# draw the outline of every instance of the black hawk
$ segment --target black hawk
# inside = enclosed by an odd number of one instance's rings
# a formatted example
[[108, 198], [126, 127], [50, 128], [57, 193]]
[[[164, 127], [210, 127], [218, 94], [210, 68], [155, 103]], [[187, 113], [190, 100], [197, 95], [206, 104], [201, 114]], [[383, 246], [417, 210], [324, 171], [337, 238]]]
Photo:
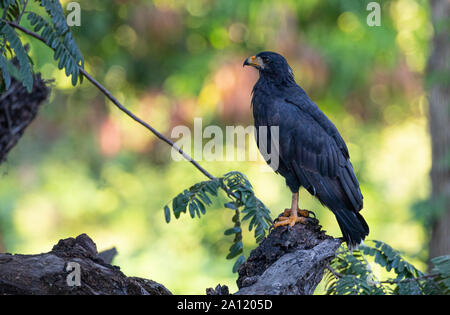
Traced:
[[[298, 208], [298, 196], [299, 188], [303, 187], [334, 213], [344, 238], [349, 248], [356, 248], [365, 238], [369, 232], [369, 227], [359, 212], [363, 206], [363, 197], [349, 157], [348, 148], [335, 126], [295, 81], [292, 70], [283, 56], [273, 52], [262, 52], [245, 60], [244, 65], [252, 66], [259, 70], [259, 79], [253, 89], [252, 103], [257, 143], [260, 150], [266, 160], [270, 165], [269, 157], [275, 153], [278, 157], [278, 167], [274, 170], [284, 177], [287, 185], [292, 192], [292, 204], [290, 209], [286, 209], [283, 215], [274, 223], [274, 227], [286, 225], [292, 226], [298, 222], [305, 223], [309, 212]], [[271, 134], [270, 127], [278, 127], [279, 146], [272, 145], [270, 140]], [[261, 136], [267, 137], [264, 153], [260, 146]], [[266, 127], [264, 134], [260, 133], [260, 127]]]

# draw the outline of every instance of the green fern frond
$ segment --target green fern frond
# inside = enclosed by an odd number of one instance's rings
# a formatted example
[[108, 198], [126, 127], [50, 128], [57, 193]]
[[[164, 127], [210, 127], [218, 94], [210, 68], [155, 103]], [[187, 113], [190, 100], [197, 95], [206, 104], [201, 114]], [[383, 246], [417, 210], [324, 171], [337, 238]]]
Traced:
[[4, 87], [6, 90], [9, 89], [11, 82], [11, 77], [7, 68], [7, 60], [4, 56], [3, 54], [6, 53], [4, 48], [2, 47], [0, 47], [0, 69], [1, 71], [4, 84]]
[[270, 214], [270, 210], [255, 196], [252, 185], [246, 176], [239, 172], [229, 172], [221, 179], [223, 183], [231, 192], [230, 196], [236, 199], [237, 207], [243, 207], [240, 213], [244, 214], [242, 221], [250, 220], [249, 227], [249, 231], [255, 230], [254, 235], [257, 242], [261, 242], [264, 238], [271, 225], [272, 221]]
[[65, 15], [62, 7], [59, 1], [57, 0], [40, 0], [40, 5], [45, 8], [45, 9], [51, 18], [53, 26], [59, 36], [63, 36], [65, 33], [70, 31], [70, 30], [67, 24]]
[[4, 9], [13, 4], [17, 1], [15, 0], [0, 0], [0, 7]]
[[445, 256], [435, 257], [431, 261], [434, 265], [432, 272], [438, 275], [435, 280], [436, 286], [440, 288], [441, 294], [446, 294], [446, 295], [450, 294], [450, 254]]
[[20, 2], [22, 2], [23, 1], [13, 0], [3, 0], [5, 1], [0, 1], [0, 7], [4, 10], [2, 15], [1, 18], [5, 20], [14, 21], [20, 16], [21, 11], [20, 6]]
[[233, 234], [234, 238], [226, 258], [231, 259], [238, 257], [233, 267], [233, 272], [237, 272], [240, 266], [245, 260], [243, 253], [242, 229], [240, 216], [241, 212], [246, 214], [242, 220], [243, 221], [249, 220], [249, 231], [255, 230], [254, 234], [257, 242], [262, 241], [271, 225], [272, 221], [269, 210], [255, 195], [251, 184], [245, 175], [239, 172], [229, 172], [222, 177], [215, 179], [198, 183], [176, 196], [172, 201], [172, 212], [169, 205], [164, 206], [164, 213], [166, 221], [170, 223], [171, 211], [178, 220], [181, 213], [185, 213], [189, 210], [191, 217], [194, 218], [196, 213], [199, 218], [201, 213], [205, 215], [205, 206], [212, 204], [211, 197], [217, 197], [219, 188], [226, 194], [231, 201], [224, 204], [225, 208], [233, 210], [235, 213], [232, 218], [233, 226], [223, 233], [228, 236]]
[[39, 15], [32, 12], [27, 13], [27, 17], [36, 32], [40, 33], [47, 45], [54, 50], [54, 58], [58, 63], [58, 69], [64, 69], [67, 76], [72, 76], [72, 84], [75, 86], [80, 78], [80, 84], [82, 81], [82, 76], [79, 70], [79, 67], [84, 68], [84, 60], [77, 46], [70, 30], [68, 26], [61, 6], [58, 1], [45, 0], [40, 2], [52, 19], [52, 25]]
[[[368, 241], [366, 245], [360, 247], [360, 250], [352, 253], [346, 250], [340, 250], [334, 260], [330, 263], [329, 270], [324, 277], [326, 292], [328, 294], [376, 294], [409, 295], [450, 294], [450, 256], [443, 256], [431, 259], [435, 266], [430, 274], [425, 274], [404, 259], [399, 252], [388, 245], [380, 241]], [[397, 275], [395, 279], [388, 279], [381, 281], [376, 279], [365, 256], [374, 258], [374, 262], [382, 267], [387, 271], [393, 271]], [[374, 246], [370, 246], [371, 242]]]
[[400, 280], [410, 278], [420, 277], [425, 274], [416, 268], [402, 257], [400, 253], [387, 244], [380, 241], [371, 241], [376, 245], [373, 247], [365, 246], [361, 246], [361, 251], [365, 254], [376, 258], [374, 262], [385, 268], [388, 272], [392, 270], [397, 274], [397, 280]]
[[4, 34], [3, 35], [14, 52], [19, 64], [19, 70], [20, 78], [24, 87], [26, 87], [27, 91], [30, 92], [32, 91], [33, 83], [33, 77], [32, 70], [28, 55], [19, 37], [14, 30], [9, 25], [4, 22], [0, 22], [0, 34]]
[[[61, 4], [58, 0], [36, 0], [45, 10], [50, 17], [51, 23], [41, 16], [33, 12], [26, 12], [27, 17], [35, 32], [41, 35], [47, 45], [54, 50], [54, 58], [58, 63], [58, 69], [65, 69], [66, 76], [71, 76], [74, 87], [78, 81], [82, 82], [83, 77], [80, 71], [80, 67], [84, 69], [84, 60], [76, 44], [66, 20]], [[32, 62], [27, 53], [19, 37], [16, 32], [6, 21], [14, 21], [22, 16], [25, 3], [23, 1], [5, 0], [1, 0], [0, 5], [4, 11], [0, 25], [0, 36], [6, 40], [3, 47], [7, 49], [2, 49], [2, 60], [0, 60], [0, 68], [5, 86], [9, 86], [11, 72], [11, 68], [6, 67], [6, 50], [11, 50], [17, 58], [20, 77], [19, 79], [29, 92], [32, 90], [33, 83]]]
[[[218, 180], [210, 180], [198, 183], [185, 190], [174, 198], [172, 201], [172, 211], [176, 219], [179, 218], [181, 213], [185, 213], [189, 211], [191, 217], [195, 218], [196, 214], [200, 219], [201, 214], [206, 214], [206, 206], [213, 204], [209, 196], [217, 196], [218, 190], [220, 184]], [[166, 222], [170, 222], [170, 208], [167, 204], [164, 209], [165, 214]]]
[[10, 13], [11, 9], [10, 7], [17, 4], [17, 1], [15, 0], [0, 0], [0, 8], [4, 10], [2, 15], [2, 19], [4, 19], [8, 17], [8, 13]]

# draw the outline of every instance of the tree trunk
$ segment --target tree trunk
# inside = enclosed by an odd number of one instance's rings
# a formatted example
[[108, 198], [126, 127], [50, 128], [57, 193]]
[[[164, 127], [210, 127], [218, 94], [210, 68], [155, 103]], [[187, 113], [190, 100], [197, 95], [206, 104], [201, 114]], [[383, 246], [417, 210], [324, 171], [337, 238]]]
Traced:
[[450, 2], [447, 0], [431, 0], [431, 14], [435, 32], [432, 44], [432, 52], [429, 59], [428, 66], [429, 96], [429, 124], [431, 137], [432, 153], [432, 167], [431, 172], [432, 194], [433, 204], [438, 204], [443, 205], [442, 214], [433, 222], [431, 238], [429, 245], [429, 257], [432, 258], [438, 256], [450, 254], [450, 107], [449, 103], [450, 97], [449, 66], [450, 48], [448, 16], [450, 16]]

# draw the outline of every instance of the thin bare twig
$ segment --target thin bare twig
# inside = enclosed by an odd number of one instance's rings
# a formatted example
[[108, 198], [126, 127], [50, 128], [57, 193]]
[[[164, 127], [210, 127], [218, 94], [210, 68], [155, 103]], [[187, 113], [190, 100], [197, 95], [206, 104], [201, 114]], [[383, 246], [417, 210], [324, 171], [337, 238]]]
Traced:
[[19, 23], [20, 23], [20, 21], [25, 11], [26, 7], [28, 3], [28, 0], [25, 0], [22, 11], [21, 12], [19, 16], [17, 17], [16, 22]]
[[[152, 126], [145, 122], [134, 114], [119, 102], [104, 86], [97, 81], [84, 69], [78, 65], [79, 71], [117, 107], [123, 112], [131, 118], [149, 130], [157, 137], [169, 145], [182, 155], [184, 158], [192, 164], [201, 172], [210, 179], [215, 179], [215, 177], [205, 169], [196, 162], [192, 157], [186, 153], [172, 141], [154, 128]], [[28, 35], [32, 36], [33, 38], [37, 39], [46, 44], [45, 39], [38, 34], [25, 28], [14, 22], [4, 21], [13, 27]]]

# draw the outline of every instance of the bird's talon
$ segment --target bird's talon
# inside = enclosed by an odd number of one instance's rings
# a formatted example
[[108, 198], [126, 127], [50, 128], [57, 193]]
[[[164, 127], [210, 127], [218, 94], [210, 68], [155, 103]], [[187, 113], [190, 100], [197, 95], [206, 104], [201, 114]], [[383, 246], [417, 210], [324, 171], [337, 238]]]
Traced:
[[274, 228], [281, 226], [290, 225], [288, 226], [292, 227], [297, 223], [307, 224], [308, 218], [296, 216], [291, 216], [287, 217], [283, 216], [280, 216], [276, 222], [273, 225]]
[[306, 209], [298, 209], [298, 214], [304, 217], [310, 217], [312, 215], [315, 219], [316, 217], [316, 216], [314, 212]]
[[298, 209], [297, 212], [300, 216], [305, 217], [309, 217], [309, 211], [307, 210]]
[[[315, 219], [316, 217], [316, 216], [314, 212], [305, 209], [301, 209], [297, 208], [297, 214], [300, 216], [305, 217], [309, 217], [311, 214]], [[289, 217], [291, 215], [292, 211], [291, 209], [285, 209], [282, 216], [285, 217]]]

